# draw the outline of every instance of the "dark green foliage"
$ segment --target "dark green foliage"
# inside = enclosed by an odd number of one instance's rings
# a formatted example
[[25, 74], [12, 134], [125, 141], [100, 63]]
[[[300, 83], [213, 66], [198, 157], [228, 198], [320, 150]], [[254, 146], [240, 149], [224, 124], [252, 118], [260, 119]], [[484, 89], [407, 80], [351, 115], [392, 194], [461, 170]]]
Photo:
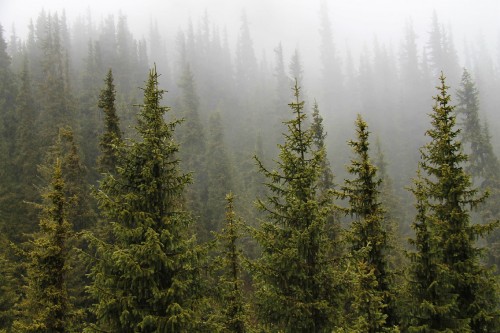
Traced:
[[313, 131], [305, 125], [306, 116], [303, 112], [304, 101], [300, 101], [299, 88], [295, 85], [295, 101], [289, 104], [295, 118], [287, 122], [288, 131], [285, 135], [285, 143], [280, 146], [280, 154], [277, 163], [278, 171], [266, 169], [258, 159], [260, 169], [267, 179], [266, 185], [270, 192], [266, 201], [258, 200], [258, 207], [267, 214], [266, 220], [262, 221], [260, 229], [255, 230], [254, 236], [262, 248], [262, 257], [255, 262], [256, 294], [260, 318], [269, 330], [287, 332], [330, 332], [336, 319], [334, 303], [336, 295], [333, 291], [334, 272], [327, 259], [329, 252], [330, 242], [325, 231], [327, 218], [331, 209], [329, 197], [319, 198], [317, 185], [322, 171], [321, 167], [325, 154], [324, 149], [317, 150], [313, 149]]
[[109, 225], [111, 243], [88, 234], [92, 255], [95, 259], [90, 275], [93, 281], [88, 290], [97, 301], [92, 310], [98, 320], [88, 331], [139, 332], [190, 332], [195, 325], [195, 314], [194, 309], [198, 277], [197, 268], [198, 253], [194, 247], [194, 238], [188, 238], [190, 219], [181, 206], [183, 189], [190, 180], [189, 176], [178, 172], [178, 160], [174, 157], [179, 148], [173, 140], [174, 130], [180, 121], [165, 122], [164, 115], [170, 108], [159, 105], [164, 92], [158, 88], [158, 73], [152, 68], [144, 92], [144, 101], [139, 114], [137, 129], [140, 140], [131, 142], [122, 148], [115, 175], [109, 174], [103, 179], [96, 194], [102, 214]]
[[[319, 107], [315, 100], [312, 114], [313, 122], [311, 126], [311, 129], [313, 133], [313, 144], [317, 150], [326, 150], [325, 140], [327, 135], [324, 130], [323, 119], [319, 112]], [[321, 193], [325, 193], [328, 191], [333, 189], [334, 185], [334, 179], [329, 160], [328, 159], [325, 152], [325, 157], [321, 163], [321, 169], [322, 171], [320, 179], [318, 183], [319, 189]]]
[[114, 173], [116, 169], [119, 149], [118, 147], [121, 143], [122, 137], [115, 105], [116, 90], [113, 81], [113, 76], [112, 71], [110, 68], [105, 79], [105, 86], [101, 91], [99, 97], [98, 106], [104, 113], [104, 131], [101, 136], [99, 144], [101, 150], [101, 154], [98, 159], [97, 163], [101, 171]]
[[75, 141], [73, 132], [70, 127], [60, 128], [54, 145], [49, 148], [46, 154], [44, 163], [37, 168], [39, 173], [48, 183], [51, 173], [51, 166], [56, 160], [60, 160], [65, 186], [64, 193], [67, 199], [67, 217], [71, 222], [75, 231], [81, 231], [87, 229], [93, 225], [96, 219], [95, 213], [93, 210], [93, 204], [89, 192], [90, 188], [85, 178], [86, 174], [86, 170], [81, 161], [78, 145]]
[[445, 82], [445, 77], [441, 75], [434, 107], [431, 116], [431, 128], [426, 133], [432, 140], [421, 149], [422, 159], [419, 166], [422, 171], [418, 176], [413, 190], [418, 202], [417, 208], [418, 213], [414, 228], [416, 232], [416, 238], [413, 242], [416, 248], [416, 253], [412, 255], [411, 277], [418, 287], [411, 296], [414, 301], [412, 321], [409, 331], [416, 332], [498, 332], [498, 296], [495, 284], [490, 271], [481, 265], [480, 258], [481, 251], [475, 243], [477, 239], [493, 229], [495, 224], [471, 225], [469, 208], [474, 208], [484, 200], [484, 196], [478, 197], [477, 190], [472, 188], [470, 178], [463, 167], [467, 159], [458, 140], [459, 130], [455, 129], [455, 120], [454, 107], [450, 105], [450, 99]]
[[216, 233], [216, 237], [220, 253], [218, 259], [220, 275], [217, 282], [217, 286], [220, 295], [219, 304], [221, 310], [219, 322], [222, 327], [221, 331], [226, 332], [243, 333], [248, 331], [248, 318], [247, 314], [248, 310], [245, 303], [243, 290], [244, 284], [242, 277], [242, 252], [238, 244], [241, 238], [242, 222], [236, 215], [234, 208], [234, 195], [230, 192], [225, 198], [227, 203], [226, 210], [225, 224], [220, 233]]
[[67, 219], [68, 203], [65, 194], [65, 183], [63, 178], [61, 161], [56, 160], [53, 170], [52, 180], [48, 189], [43, 195], [45, 202], [41, 207], [40, 230], [34, 237], [25, 254], [28, 260], [26, 295], [20, 306], [22, 313], [21, 318], [14, 323], [14, 332], [59, 332], [63, 333], [72, 331], [71, 326], [74, 315], [68, 293], [66, 281], [66, 277], [69, 268], [67, 264], [68, 258], [68, 241], [71, 231], [71, 226]]
[[409, 280], [409, 296], [410, 304], [407, 310], [407, 323], [405, 323], [409, 332], [439, 332], [443, 330], [442, 326], [446, 325], [443, 318], [450, 309], [454, 306], [449, 298], [446, 294], [450, 287], [443, 278], [445, 272], [443, 266], [439, 265], [439, 254], [436, 245], [436, 240], [431, 230], [430, 221], [428, 216], [429, 202], [425, 188], [425, 182], [422, 178], [420, 169], [414, 182], [414, 185], [411, 190], [417, 200], [416, 207], [417, 213], [414, 221], [412, 227], [415, 232], [415, 237], [410, 240], [410, 244], [416, 249], [408, 254], [411, 261]]
[[11, 258], [8, 255], [10, 251], [7, 251], [9, 244], [3, 237], [0, 237], [0, 245], [2, 249], [0, 253], [0, 332], [11, 332], [11, 326], [16, 317], [18, 310], [15, 305], [18, 303], [20, 296], [19, 284], [19, 279], [16, 271], [19, 265]]
[[15, 219], [15, 212], [21, 209], [17, 206], [17, 197], [15, 193], [16, 184], [16, 172], [14, 163], [15, 155], [15, 143], [17, 122], [15, 101], [17, 93], [15, 77], [11, 70], [11, 59], [7, 52], [7, 45], [3, 36], [3, 28], [0, 24], [0, 157], [0, 227]]
[[[36, 148], [38, 144], [37, 139], [37, 130], [35, 123], [37, 115], [31, 83], [31, 78], [28, 72], [28, 65], [25, 59], [21, 75], [20, 88], [16, 101], [16, 123], [15, 140], [11, 139], [14, 143], [14, 154], [12, 161], [16, 172], [10, 176], [16, 181], [16, 186], [11, 189], [12, 206], [9, 210], [10, 215], [9, 220], [11, 221], [16, 220], [16, 228], [6, 228], [5, 232], [12, 241], [19, 242], [23, 233], [30, 233], [34, 231], [36, 226], [36, 216], [35, 211], [22, 202], [34, 202], [37, 198], [37, 192], [34, 188], [33, 184], [37, 183], [37, 165], [40, 160], [40, 153]], [[7, 207], [7, 205], [1, 205]]]
[[356, 140], [348, 141], [355, 155], [348, 167], [348, 172], [355, 178], [345, 180], [345, 184], [341, 189], [340, 198], [348, 199], [349, 205], [345, 212], [354, 218], [348, 237], [351, 250], [354, 254], [355, 264], [358, 268], [360, 274], [357, 278], [362, 297], [355, 301], [354, 307], [359, 311], [357, 315], [365, 321], [360, 329], [367, 332], [381, 332], [396, 324], [394, 309], [390, 305], [392, 296], [390, 276], [388, 269], [387, 257], [388, 245], [385, 216], [380, 200], [380, 189], [381, 180], [377, 175], [377, 168], [372, 164], [369, 154], [369, 133], [367, 125], [359, 114], [355, 122], [356, 128]]
[[[313, 105], [313, 110], [312, 115], [313, 121], [311, 125], [311, 129], [313, 133], [313, 145], [316, 150], [321, 150], [325, 151], [325, 155], [320, 164], [321, 171], [317, 186], [318, 188], [318, 197], [322, 200], [332, 200], [331, 194], [334, 190], [334, 177], [328, 157], [326, 155], [326, 146], [325, 141], [327, 134], [324, 130], [323, 123], [323, 119], [319, 112], [318, 104], [315, 101]], [[332, 255], [335, 257], [340, 257], [341, 253], [340, 243], [341, 241], [341, 228], [339, 215], [337, 211], [332, 210], [327, 218], [327, 227], [330, 239], [333, 245], [332, 250]]]

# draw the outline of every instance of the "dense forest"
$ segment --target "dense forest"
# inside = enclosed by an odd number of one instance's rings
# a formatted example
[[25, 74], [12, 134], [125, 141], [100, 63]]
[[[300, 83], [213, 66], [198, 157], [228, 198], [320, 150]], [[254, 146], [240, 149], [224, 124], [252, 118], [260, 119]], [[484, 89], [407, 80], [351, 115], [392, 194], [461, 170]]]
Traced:
[[322, 74], [314, 84], [307, 77], [299, 47], [285, 57], [285, 45], [277, 43], [270, 59], [256, 56], [250, 22], [243, 11], [234, 46], [229, 32], [211, 21], [208, 12], [175, 32], [165, 32], [151, 19], [148, 37], [139, 38], [130, 30], [126, 15], [109, 15], [97, 21], [89, 12], [70, 21], [63, 12], [42, 11], [29, 23], [27, 36], [6, 36], [0, 25], [0, 332], [496, 332], [500, 332], [500, 293], [497, 266], [500, 262], [500, 170], [499, 153], [500, 63], [494, 61], [484, 41], [477, 40], [461, 55], [456, 49], [451, 28], [443, 24], [436, 13], [429, 15], [429, 31], [424, 48], [420, 47], [410, 20], [404, 28], [404, 38], [396, 50], [374, 40], [372, 49], [364, 48], [358, 60], [341, 57], [325, 2], [316, 23], [320, 43], [316, 55]]

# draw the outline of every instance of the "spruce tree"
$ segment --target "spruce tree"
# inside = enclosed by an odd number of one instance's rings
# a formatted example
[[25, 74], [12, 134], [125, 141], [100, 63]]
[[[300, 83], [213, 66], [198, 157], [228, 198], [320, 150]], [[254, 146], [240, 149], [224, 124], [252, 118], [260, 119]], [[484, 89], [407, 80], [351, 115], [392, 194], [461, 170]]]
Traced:
[[206, 154], [206, 138], [199, 113], [199, 99], [196, 92], [196, 87], [193, 75], [189, 66], [187, 64], [183, 70], [179, 85], [182, 92], [179, 105], [180, 113], [185, 122], [185, 126], [178, 130], [176, 137], [183, 148], [179, 153], [180, 165], [183, 171], [188, 172], [193, 174], [193, 183], [187, 186], [186, 192], [186, 196], [188, 207], [196, 217], [200, 219], [201, 235], [201, 239], [206, 240], [205, 235], [211, 231], [203, 213], [206, 207], [207, 195]]
[[115, 104], [116, 94], [112, 70], [110, 68], [105, 79], [105, 86], [101, 91], [99, 97], [98, 106], [104, 113], [104, 130], [99, 142], [101, 153], [97, 162], [100, 169], [105, 172], [114, 172], [116, 168], [118, 156], [117, 155], [119, 150], [118, 147], [122, 140], [122, 135], [119, 124], [119, 119], [117, 113]]
[[222, 332], [228, 332], [241, 333], [248, 332], [248, 323], [247, 308], [245, 303], [243, 290], [244, 284], [242, 277], [243, 270], [242, 265], [243, 255], [239, 245], [241, 238], [241, 231], [243, 227], [241, 220], [237, 217], [234, 208], [234, 194], [228, 193], [225, 198], [227, 203], [226, 210], [225, 222], [224, 226], [220, 232], [216, 233], [216, 237], [220, 253], [218, 258], [219, 264], [220, 276], [217, 282], [217, 288], [219, 289], [220, 299], [219, 298], [221, 312], [219, 321], [222, 327]]
[[[410, 296], [417, 302], [414, 307], [419, 315], [409, 330], [417, 332], [495, 332], [499, 330], [498, 321], [499, 317], [497, 288], [490, 272], [480, 262], [481, 251], [476, 244], [476, 240], [494, 228], [496, 224], [473, 225], [470, 220], [470, 211], [484, 200], [485, 196], [478, 196], [477, 190], [472, 187], [470, 177], [463, 169], [468, 157], [462, 151], [462, 146], [458, 138], [460, 131], [455, 128], [455, 115], [443, 74], [440, 75], [440, 84], [431, 116], [431, 128], [425, 134], [431, 139], [421, 150], [421, 161], [418, 165], [422, 171], [413, 190], [420, 205], [416, 224], [417, 238], [413, 241], [416, 248], [412, 269], [413, 277], [421, 292]], [[422, 269], [429, 265], [433, 266], [424, 274], [418, 272]]]
[[42, 211], [39, 225], [41, 229], [34, 237], [26, 254], [28, 262], [27, 275], [26, 297], [20, 305], [22, 317], [14, 323], [14, 331], [19, 332], [71, 332], [73, 315], [72, 306], [68, 294], [66, 278], [68, 271], [68, 241], [71, 231], [71, 223], [67, 220], [68, 204], [65, 194], [65, 184], [62, 172], [62, 164], [60, 160], [56, 160], [53, 170], [52, 180], [48, 190], [43, 196], [46, 201], [41, 207]]
[[[312, 116], [313, 120], [311, 125], [311, 129], [313, 133], [313, 145], [316, 150], [325, 150], [325, 155], [320, 165], [321, 171], [320, 177], [318, 180], [318, 194], [319, 198], [332, 200], [331, 194], [334, 190], [334, 176], [326, 152], [326, 145], [325, 141], [328, 134], [324, 130], [323, 119], [319, 112], [319, 108], [316, 100], [313, 105]], [[330, 239], [333, 245], [332, 250], [332, 255], [335, 257], [339, 257], [340, 253], [341, 231], [340, 220], [338, 214], [332, 210], [330, 214], [327, 218], [327, 227]]]
[[219, 113], [215, 113], [210, 116], [209, 123], [209, 131], [207, 141], [206, 161], [207, 187], [207, 198], [204, 221], [208, 222], [206, 226], [207, 230], [220, 232], [221, 227], [221, 223], [224, 219], [224, 199], [225, 195], [233, 190], [234, 185], [230, 160], [224, 142], [224, 135], [222, 125], [222, 121]]
[[[458, 119], [460, 119], [461, 137], [462, 144], [469, 158], [467, 164], [466, 171], [470, 173], [473, 183], [477, 185], [482, 191], [488, 191], [489, 195], [484, 204], [478, 209], [481, 217], [486, 220], [500, 219], [500, 210], [497, 203], [500, 198], [500, 164], [491, 144], [491, 140], [487, 124], [481, 125], [479, 114], [480, 109], [479, 98], [479, 93], [473, 80], [469, 72], [465, 68], [464, 70], [460, 87], [457, 91], [458, 102], [456, 111]], [[491, 265], [496, 264], [497, 268], [500, 263], [500, 230], [496, 229], [489, 235], [486, 238], [488, 245], [488, 263]]]
[[348, 167], [348, 172], [355, 177], [347, 180], [339, 193], [341, 199], [347, 199], [349, 203], [346, 213], [354, 218], [348, 236], [348, 240], [359, 270], [358, 283], [360, 288], [358, 292], [366, 295], [356, 302], [359, 319], [363, 321], [361, 328], [367, 332], [380, 332], [396, 324], [394, 308], [391, 303], [392, 294], [391, 287], [391, 278], [388, 268], [387, 258], [388, 244], [385, 216], [380, 200], [380, 189], [381, 180], [377, 175], [377, 168], [372, 164], [369, 154], [369, 131], [366, 123], [359, 114], [355, 122], [357, 139], [349, 141], [355, 155]]
[[444, 318], [451, 309], [455, 306], [448, 295], [450, 286], [443, 277], [446, 271], [443, 266], [439, 265], [439, 250], [436, 245], [436, 238], [431, 229], [429, 215], [429, 202], [425, 188], [425, 181], [422, 176], [420, 167], [411, 190], [416, 200], [416, 214], [415, 219], [411, 226], [415, 233], [415, 237], [409, 240], [414, 250], [408, 254], [410, 261], [408, 288], [408, 308], [403, 326], [410, 332], [443, 332]]
[[8, 242], [3, 235], [0, 238], [0, 245], [2, 249], [0, 253], [0, 332], [5, 333], [10, 333], [11, 331], [12, 324], [18, 314], [18, 310], [15, 305], [19, 302], [21, 293], [20, 292], [20, 287], [19, 278], [16, 271], [19, 266], [19, 264], [12, 259], [8, 250], [9, 246]]
[[339, 309], [334, 306], [335, 296], [333, 289], [334, 272], [328, 260], [330, 242], [326, 233], [326, 221], [331, 209], [329, 197], [319, 198], [317, 185], [322, 171], [321, 167], [324, 156], [324, 149], [317, 150], [313, 149], [313, 131], [305, 126], [306, 115], [303, 111], [304, 102], [300, 100], [299, 89], [296, 83], [294, 89], [295, 101], [289, 104], [294, 117], [286, 123], [288, 127], [284, 144], [280, 146], [279, 160], [276, 162], [278, 170], [269, 170], [257, 159], [260, 171], [267, 179], [266, 185], [270, 192], [266, 201], [258, 200], [258, 207], [267, 214], [259, 229], [255, 231], [255, 237], [262, 248], [262, 257], [255, 262], [256, 297], [258, 301], [258, 312], [266, 328], [272, 331], [293, 332], [330, 332], [337, 318], [335, 311]]
[[[312, 125], [311, 125], [313, 133], [313, 144], [317, 150], [326, 150], [325, 140], [327, 135], [324, 130], [323, 122], [323, 118], [320, 114], [318, 105], [316, 100], [313, 105], [312, 115], [313, 121]], [[322, 171], [319, 183], [318, 182], [319, 189], [322, 193], [326, 193], [328, 191], [333, 189], [334, 185], [334, 179], [330, 163], [327, 157], [325, 151], [325, 157], [322, 161], [321, 169]]]
[[95, 260], [90, 275], [92, 282], [88, 289], [97, 302], [92, 309], [98, 321], [88, 331], [139, 332], [189, 332], [195, 327], [194, 299], [197, 293], [198, 270], [197, 253], [194, 247], [194, 239], [188, 237], [190, 218], [181, 206], [183, 190], [190, 180], [189, 175], [180, 173], [178, 169], [179, 161], [175, 158], [179, 148], [173, 139], [174, 131], [179, 121], [166, 122], [164, 117], [169, 108], [159, 105], [164, 91], [158, 88], [158, 75], [155, 68], [150, 71], [144, 92], [144, 102], [139, 113], [137, 129], [139, 141], [133, 140], [122, 149], [115, 175], [109, 174], [101, 181], [99, 190], [96, 194], [102, 214], [110, 226], [110, 235], [104, 239], [88, 234], [92, 256]]
[[487, 166], [486, 164], [488, 157], [484, 155], [489, 152], [484, 147], [484, 141], [482, 128], [479, 117], [479, 94], [475, 84], [471, 76], [468, 71], [464, 69], [461, 82], [460, 87], [457, 91], [457, 96], [458, 102], [456, 110], [457, 114], [462, 120], [460, 124], [461, 129], [460, 136], [462, 144], [468, 155], [468, 164], [467, 171], [471, 176], [480, 180], [484, 179]]
[[7, 45], [3, 36], [3, 28], [0, 24], [0, 156], [3, 156], [0, 160], [0, 200], [0, 227], [5, 226], [8, 233], [12, 229], [6, 224], [16, 220], [18, 214], [16, 191], [16, 179], [17, 171], [13, 162], [15, 159], [15, 149], [16, 129], [18, 122], [17, 116], [15, 111], [16, 105], [15, 101], [16, 97], [17, 89], [14, 75], [11, 70], [11, 59], [7, 52]]

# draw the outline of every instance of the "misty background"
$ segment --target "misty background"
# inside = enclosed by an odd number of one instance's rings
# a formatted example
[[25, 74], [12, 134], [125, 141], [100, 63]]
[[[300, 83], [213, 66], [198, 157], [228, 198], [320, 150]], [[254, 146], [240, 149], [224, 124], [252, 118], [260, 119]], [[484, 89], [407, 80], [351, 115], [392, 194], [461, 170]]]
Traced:
[[[500, 3], [496, 1], [441, 0], [409, 1], [388, 0], [372, 1], [276, 1], [171, 0], [162, 2], [148, 1], [23, 1], [1, 0], [0, 5], [0, 19], [13, 61], [13, 67], [20, 71], [22, 60], [15, 53], [20, 54], [28, 39], [30, 22], [36, 27], [37, 17], [57, 14], [67, 26], [68, 57], [75, 96], [82, 95], [82, 81], [89, 56], [89, 45], [98, 42], [103, 51], [103, 70], [111, 66], [117, 78], [117, 89], [124, 126], [134, 126], [134, 105], [139, 99], [148, 68], [156, 63], [161, 76], [160, 83], [169, 92], [163, 102], [183, 117], [182, 79], [188, 66], [193, 78], [201, 122], [207, 126], [211, 114], [217, 112], [222, 115], [225, 138], [233, 159], [252, 166], [252, 157], [258, 150], [270, 164], [276, 156], [284, 129], [281, 124], [289, 116], [287, 104], [292, 97], [290, 88], [293, 77], [298, 79], [308, 111], [317, 100], [328, 136], [326, 141], [329, 161], [339, 182], [346, 176], [345, 166], [349, 161], [350, 151], [346, 142], [353, 137], [353, 121], [359, 112], [368, 122], [376, 145], [385, 155], [388, 170], [394, 182], [394, 188], [400, 196], [411, 198], [405, 188], [413, 177], [420, 157], [418, 150], [426, 141], [424, 134], [429, 122], [427, 115], [432, 109], [438, 75], [443, 70], [453, 93], [458, 89], [463, 67], [471, 72], [479, 90], [481, 121], [488, 124], [495, 152], [500, 153], [500, 116], [498, 112], [500, 81], [500, 29], [499, 25]], [[126, 36], [123, 42], [132, 56], [120, 57], [120, 30]], [[83, 150], [89, 162], [94, 153]], [[105, 74], [104, 70], [95, 84], [100, 85]], [[127, 71], [132, 62], [136, 62], [134, 70]], [[442, 48], [443, 56], [437, 56], [437, 48]], [[188, 120], [183, 126], [195, 126]], [[114, 42], [118, 53], [110, 48]], [[439, 38], [438, 46], [432, 41]], [[283, 82], [282, 73], [288, 78]]]

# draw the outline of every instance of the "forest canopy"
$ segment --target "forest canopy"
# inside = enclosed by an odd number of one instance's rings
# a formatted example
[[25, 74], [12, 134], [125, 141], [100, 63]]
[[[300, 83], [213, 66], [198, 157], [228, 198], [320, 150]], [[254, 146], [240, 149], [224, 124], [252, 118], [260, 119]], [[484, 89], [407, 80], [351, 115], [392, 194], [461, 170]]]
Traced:
[[[500, 176], [498, 122], [500, 64], [480, 38], [460, 49], [452, 26], [445, 24], [437, 12], [429, 12], [427, 35], [418, 37], [410, 19], [400, 28], [403, 38], [396, 47], [376, 40], [353, 58], [337, 38], [327, 2], [321, 2], [315, 21], [315, 51], [278, 42], [261, 57], [254, 34], [256, 17], [240, 12], [237, 31], [228, 31], [207, 12], [170, 32], [150, 18], [146, 36], [134, 31], [125, 12], [94, 18], [91, 10], [69, 19], [65, 11], [42, 10], [28, 23], [26, 35], [6, 34], [0, 24], [0, 332], [500, 332], [499, 270], [500, 256]], [[307, 63], [314, 54], [316, 75]]]

